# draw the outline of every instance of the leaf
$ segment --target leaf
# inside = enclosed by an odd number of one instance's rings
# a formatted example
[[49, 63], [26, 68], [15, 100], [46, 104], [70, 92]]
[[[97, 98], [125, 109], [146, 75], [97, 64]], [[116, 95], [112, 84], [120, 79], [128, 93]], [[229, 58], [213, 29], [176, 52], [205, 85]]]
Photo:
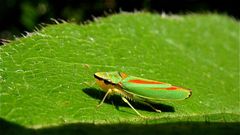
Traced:
[[[70, 130], [78, 127], [83, 132], [98, 133], [94, 125], [98, 125], [99, 133], [109, 133], [112, 129], [116, 129], [112, 132], [118, 132], [119, 125], [123, 126], [129, 134], [140, 128], [143, 133], [152, 133], [155, 126], [162, 127], [155, 131], [170, 133], [185, 131], [185, 127], [191, 125], [189, 131], [198, 128], [195, 133], [204, 133], [205, 127], [209, 128], [216, 127], [210, 133], [224, 127], [230, 125], [227, 131], [236, 132], [240, 119], [239, 96], [239, 22], [228, 17], [214, 14], [204, 14], [180, 16], [161, 16], [156, 14], [142, 13], [122, 13], [120, 14], [98, 19], [85, 25], [80, 25], [69, 23], [50, 25], [37, 32], [33, 33], [1, 46], [0, 86], [0, 111], [1, 123], [14, 129], [28, 128], [22, 132], [31, 134], [37, 131], [41, 133], [66, 133]], [[149, 117], [143, 120], [129, 107], [123, 103], [117, 95], [108, 99], [98, 110], [96, 106], [103, 97], [104, 93], [95, 85], [91, 87], [84, 84], [94, 82], [93, 74], [100, 71], [121, 71], [131, 75], [165, 82], [192, 89], [193, 93], [192, 97], [183, 101], [164, 101], [160, 104], [153, 105], [164, 112], [158, 114], [145, 106], [134, 102], [131, 102], [142, 115]], [[168, 130], [178, 126], [180, 130]], [[12, 129], [4, 132], [13, 133]], [[208, 126], [206, 122], [215, 124]], [[17, 133], [21, 133], [20, 129]], [[226, 132], [218, 132], [223, 134]]]

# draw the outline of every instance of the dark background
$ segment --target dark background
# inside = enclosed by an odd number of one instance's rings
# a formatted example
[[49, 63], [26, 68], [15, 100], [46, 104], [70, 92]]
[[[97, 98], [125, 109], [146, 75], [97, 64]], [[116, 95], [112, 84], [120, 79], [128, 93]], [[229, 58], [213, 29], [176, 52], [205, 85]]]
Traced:
[[212, 12], [215, 13], [226, 14], [238, 20], [240, 17], [239, 12], [239, 7], [236, 0], [171, 0], [0, 0], [0, 38], [2, 42], [13, 39], [14, 37], [18, 37], [25, 33], [26, 31], [31, 32], [42, 23], [52, 24], [51, 18], [58, 19], [62, 19], [68, 21], [78, 22], [82, 22], [93, 19], [93, 16], [97, 17], [101, 16], [105, 16], [107, 12], [107, 14], [119, 13], [121, 11], [145, 11], [157, 13], [162, 13], [163, 11], [168, 14], [175, 14], [198, 13]]

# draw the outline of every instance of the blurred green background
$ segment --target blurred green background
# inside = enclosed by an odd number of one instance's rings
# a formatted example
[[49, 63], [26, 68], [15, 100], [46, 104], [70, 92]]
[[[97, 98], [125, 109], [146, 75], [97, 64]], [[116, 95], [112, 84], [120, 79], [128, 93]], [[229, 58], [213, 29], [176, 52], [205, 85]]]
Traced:
[[182, 14], [196, 12], [215, 12], [228, 15], [238, 19], [240, 18], [239, 14], [240, 12], [236, 5], [238, 5], [236, 0], [213, 0], [209, 1], [205, 0], [127, 0], [129, 1], [123, 0], [1, 0], [0, 9], [0, 39], [1, 44], [6, 41], [14, 39], [14, 37], [18, 37], [27, 32], [31, 32], [41, 26], [38, 24], [44, 23], [49, 24], [54, 23], [50, 18], [58, 19], [62, 19], [66, 21], [73, 21], [78, 23], [93, 19], [93, 17], [105, 16], [107, 14], [117, 13], [123, 11], [142, 11], [157, 12], [161, 13], [164, 12], [168, 14]]

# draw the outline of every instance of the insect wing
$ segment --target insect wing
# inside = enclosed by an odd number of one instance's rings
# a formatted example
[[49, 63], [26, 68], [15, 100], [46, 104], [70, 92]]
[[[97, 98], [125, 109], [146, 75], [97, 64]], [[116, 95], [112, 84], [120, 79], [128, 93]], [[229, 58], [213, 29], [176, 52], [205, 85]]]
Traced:
[[171, 86], [173, 85], [167, 83], [150, 80], [132, 76], [128, 76], [128, 77], [121, 81], [122, 88], [127, 92], [132, 94], [135, 96], [143, 98], [154, 101], [169, 100], [182, 100], [188, 98], [191, 94], [191, 90], [190, 90], [175, 86]]

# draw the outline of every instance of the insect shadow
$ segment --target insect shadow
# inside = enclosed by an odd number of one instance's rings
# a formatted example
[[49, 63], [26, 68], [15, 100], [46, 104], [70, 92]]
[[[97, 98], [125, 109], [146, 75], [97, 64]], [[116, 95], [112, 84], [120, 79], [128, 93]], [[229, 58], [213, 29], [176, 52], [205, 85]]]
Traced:
[[[118, 109], [121, 106], [125, 107], [129, 107], [122, 99], [120, 96], [116, 95], [110, 95], [112, 96], [108, 96], [104, 102], [104, 103], [111, 104], [115, 106], [117, 110], [122, 111]], [[86, 88], [82, 89], [84, 93], [85, 93], [91, 97], [99, 100], [99, 104], [100, 103], [106, 93], [95, 88], [90, 87], [92, 88]], [[156, 112], [153, 109], [147, 106], [136, 101], [135, 102], [130, 100], [128, 101], [133, 105], [135, 109], [148, 111], [152, 112]], [[171, 106], [158, 103], [156, 104], [150, 104], [153, 106], [157, 109], [161, 110], [163, 112], [175, 112], [174, 108]], [[96, 105], [97, 107], [97, 104]]]

